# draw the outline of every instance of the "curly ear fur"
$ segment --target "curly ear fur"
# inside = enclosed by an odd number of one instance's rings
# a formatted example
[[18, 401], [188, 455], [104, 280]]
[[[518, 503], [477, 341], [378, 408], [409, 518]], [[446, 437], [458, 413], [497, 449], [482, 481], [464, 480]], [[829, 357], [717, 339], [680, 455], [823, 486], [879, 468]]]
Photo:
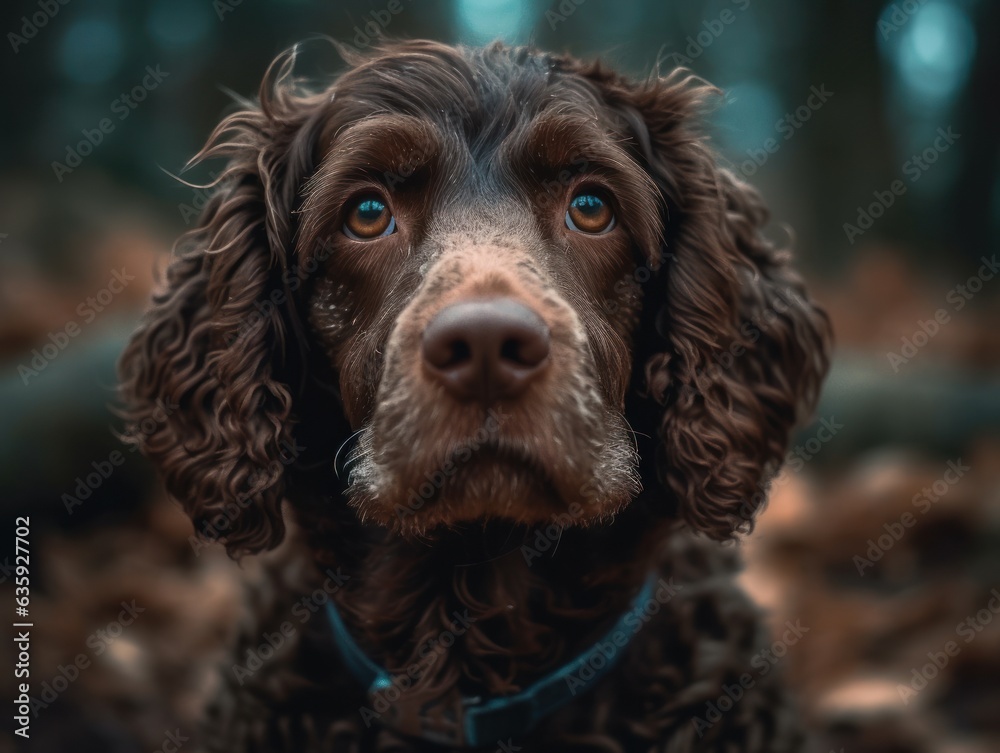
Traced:
[[233, 556], [276, 546], [285, 532], [281, 511], [286, 463], [290, 463], [292, 394], [288, 379], [279, 373], [288, 358], [296, 321], [289, 307], [275, 301], [274, 292], [283, 290], [282, 272], [289, 264], [294, 230], [290, 225], [301, 185], [312, 168], [316, 136], [324, 121], [317, 115], [328, 97], [301, 95], [291, 75], [295, 57], [294, 49], [273, 62], [260, 89], [260, 103], [224, 118], [192, 163], [221, 156], [230, 159], [225, 170], [212, 184], [219, 187], [204, 209], [198, 227], [182, 236], [166, 274], [165, 289], [154, 297], [152, 308], [124, 352], [119, 367], [127, 423], [126, 440], [146, 454], [162, 471], [168, 491], [183, 504], [201, 536], [222, 540]]
[[673, 496], [680, 516], [692, 527], [719, 541], [750, 530], [771, 478], [781, 466], [792, 427], [811, 412], [827, 369], [831, 335], [828, 318], [809, 298], [800, 277], [790, 268], [790, 254], [773, 246], [761, 233], [770, 216], [757, 191], [717, 166], [717, 159], [697, 125], [707, 99], [718, 91], [682, 71], [637, 85], [596, 63], [578, 70], [596, 85], [604, 101], [616, 111], [637, 143], [637, 152], [660, 189], [664, 205], [663, 221], [666, 263], [648, 289], [636, 358], [644, 367], [647, 392], [664, 407], [659, 425], [658, 476]]
[[[648, 360], [646, 371], [650, 392], [667, 406], [661, 423], [661, 476], [679, 501], [682, 515], [692, 527], [720, 540], [752, 528], [755, 513], [766, 496], [767, 486], [783, 462], [791, 429], [812, 411], [828, 366], [830, 331], [827, 316], [810, 300], [799, 276], [791, 270], [789, 253], [774, 248], [761, 233], [769, 215], [756, 190], [727, 173], [708, 166], [717, 180], [686, 217], [674, 246], [677, 259], [668, 269], [663, 301], [656, 327], [669, 346], [665, 354]], [[696, 257], [702, 260], [700, 272], [693, 262]]]

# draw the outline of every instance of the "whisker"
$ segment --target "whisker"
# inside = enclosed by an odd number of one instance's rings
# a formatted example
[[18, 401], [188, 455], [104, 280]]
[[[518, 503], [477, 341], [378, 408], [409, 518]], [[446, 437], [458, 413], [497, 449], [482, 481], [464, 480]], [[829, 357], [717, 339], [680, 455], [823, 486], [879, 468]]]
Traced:
[[[333, 463], [336, 476], [339, 480], [341, 477], [340, 472], [339, 459], [341, 452], [366, 430], [362, 428], [351, 434], [340, 446], [336, 452]], [[350, 458], [350, 455], [347, 462], [351, 462], [351, 460], [357, 460], [357, 458]]]

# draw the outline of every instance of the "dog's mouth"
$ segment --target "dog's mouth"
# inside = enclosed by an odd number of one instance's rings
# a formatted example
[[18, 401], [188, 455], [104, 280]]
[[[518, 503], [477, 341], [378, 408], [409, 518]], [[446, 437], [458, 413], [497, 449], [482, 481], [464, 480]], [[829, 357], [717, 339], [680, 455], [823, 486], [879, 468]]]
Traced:
[[456, 443], [434, 455], [434, 462], [409, 463], [391, 468], [379, 468], [377, 463], [358, 455], [354, 460], [356, 473], [352, 473], [350, 495], [362, 518], [403, 532], [426, 531], [435, 527], [480, 521], [503, 520], [527, 524], [548, 522], [572, 503], [575, 489], [580, 486], [577, 479], [571, 478], [567, 468], [555, 468], [546, 458], [556, 455], [555, 448], [538, 447], [537, 442], [492, 432], [487, 438]]
[[[562, 498], [552, 470], [538, 455], [523, 445], [494, 440], [475, 449], [463, 462], [455, 464], [454, 469], [434, 491], [433, 497], [439, 499], [467, 494], [471, 487], [478, 487], [478, 479], [489, 478], [493, 481], [493, 490], [498, 498], [512, 496], [520, 489], [524, 494], [544, 492], [546, 506], [555, 506]], [[497, 483], [505, 480], [509, 483]]]

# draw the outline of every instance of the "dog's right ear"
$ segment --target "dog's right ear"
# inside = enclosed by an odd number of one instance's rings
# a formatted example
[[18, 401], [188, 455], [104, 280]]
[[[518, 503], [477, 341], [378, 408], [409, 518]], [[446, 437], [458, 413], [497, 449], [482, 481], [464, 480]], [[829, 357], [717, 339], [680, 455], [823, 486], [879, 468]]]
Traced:
[[282, 365], [295, 356], [295, 330], [290, 314], [294, 307], [282, 273], [293, 263], [294, 216], [302, 186], [314, 169], [331, 95], [301, 93], [292, 77], [294, 49], [276, 59], [265, 76], [257, 103], [224, 118], [192, 163], [222, 156], [230, 161], [214, 182], [217, 190], [204, 208], [198, 226], [184, 235], [178, 244], [162, 290], [123, 353], [119, 366], [127, 442], [141, 450], [157, 466], [171, 495], [181, 502], [202, 537], [222, 540], [232, 557], [275, 547], [283, 538], [284, 473], [292, 444], [290, 417], [295, 397], [282, 375]]
[[749, 531], [771, 479], [783, 462], [791, 429], [811, 414], [828, 367], [832, 336], [827, 316], [806, 291], [802, 280], [792, 267], [790, 252], [773, 244], [763, 233], [769, 214], [757, 191], [719, 166], [701, 126], [706, 103], [719, 93], [682, 69], [638, 84], [598, 64], [584, 65], [563, 61], [562, 65], [590, 81], [612, 115], [613, 124], [631, 139], [639, 161], [657, 186], [663, 202], [664, 256], [666, 261], [645, 288], [637, 351], [646, 391], [662, 407], [658, 423], [657, 473], [680, 515], [693, 529], [721, 541]]

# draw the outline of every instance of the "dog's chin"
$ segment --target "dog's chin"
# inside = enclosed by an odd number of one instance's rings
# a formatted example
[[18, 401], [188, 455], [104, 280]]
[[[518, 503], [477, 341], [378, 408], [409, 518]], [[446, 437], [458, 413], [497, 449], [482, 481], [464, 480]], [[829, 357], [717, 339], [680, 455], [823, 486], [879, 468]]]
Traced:
[[401, 478], [388, 480], [381, 491], [374, 494], [355, 485], [349, 490], [349, 498], [363, 521], [386, 527], [401, 536], [424, 537], [471, 524], [487, 525], [500, 522], [531, 526], [558, 524], [562, 527], [594, 525], [608, 520], [629, 501], [630, 495], [596, 499], [588, 491], [594, 488], [595, 480], [589, 475], [580, 478], [555, 474], [529, 457], [493, 451], [479, 453], [449, 473], [440, 472], [417, 475], [418, 481], [408, 483]]

